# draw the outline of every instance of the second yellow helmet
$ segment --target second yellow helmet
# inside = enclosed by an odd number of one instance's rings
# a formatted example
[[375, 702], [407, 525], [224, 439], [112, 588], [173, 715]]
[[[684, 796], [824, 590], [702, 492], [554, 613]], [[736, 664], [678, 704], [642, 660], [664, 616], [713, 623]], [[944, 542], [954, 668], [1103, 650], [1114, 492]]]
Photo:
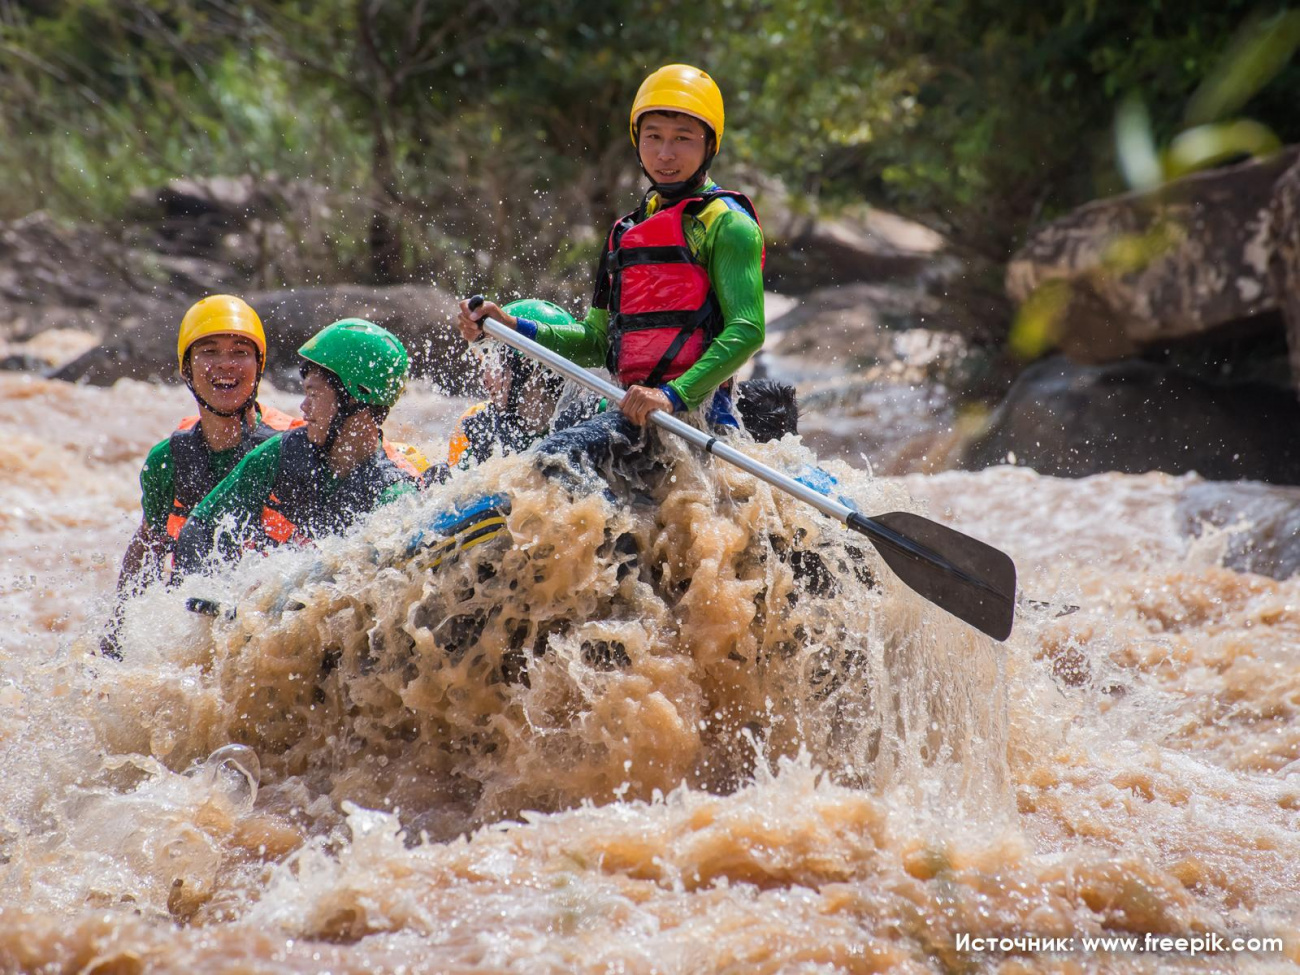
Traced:
[[724, 108], [721, 92], [711, 77], [700, 69], [684, 64], [671, 64], [660, 68], [648, 76], [638, 89], [630, 115], [630, 132], [634, 147], [637, 142], [637, 127], [640, 116], [648, 112], [659, 111], [681, 112], [699, 119], [711, 128], [715, 137], [714, 151], [720, 147], [724, 128]]

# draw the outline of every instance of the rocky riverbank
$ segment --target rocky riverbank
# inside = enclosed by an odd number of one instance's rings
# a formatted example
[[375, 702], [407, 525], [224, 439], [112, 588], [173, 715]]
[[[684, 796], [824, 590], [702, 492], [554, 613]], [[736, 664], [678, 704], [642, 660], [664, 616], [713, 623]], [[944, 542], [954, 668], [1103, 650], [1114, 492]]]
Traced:
[[[753, 370], [797, 383], [803, 404], [802, 433], [818, 453], [896, 474], [1012, 463], [1067, 477], [1115, 471], [1197, 472], [1206, 478], [1300, 484], [1300, 449], [1294, 445], [1300, 383], [1300, 147], [1273, 157], [1192, 176], [1154, 193], [1097, 201], [1040, 228], [1003, 268], [908, 220], [863, 206], [828, 217], [811, 214], [769, 179], [749, 178], [768, 236], [768, 342]], [[125, 219], [110, 227], [66, 226], [39, 212], [0, 227], [0, 366], [76, 382], [174, 381], [174, 325], [196, 294], [238, 291], [259, 308], [274, 335], [268, 371], [286, 389], [294, 383], [294, 349], [323, 323], [348, 315], [371, 317], [398, 333], [413, 351], [417, 371], [450, 394], [469, 394], [475, 385], [451, 325], [454, 295], [433, 281], [378, 287], [338, 280], [347, 275], [311, 228], [331, 200], [321, 188], [282, 180], [176, 180], [164, 187], [136, 193]], [[575, 292], [571, 280], [537, 285], [558, 299]]]

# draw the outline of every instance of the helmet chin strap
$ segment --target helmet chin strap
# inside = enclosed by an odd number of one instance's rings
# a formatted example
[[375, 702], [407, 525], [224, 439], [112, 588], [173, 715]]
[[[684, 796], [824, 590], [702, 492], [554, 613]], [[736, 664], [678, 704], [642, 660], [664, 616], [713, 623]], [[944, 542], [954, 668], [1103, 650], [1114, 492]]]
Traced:
[[324, 454], [328, 458], [340, 435], [346, 421], [356, 414], [368, 409], [368, 405], [345, 394], [340, 397], [340, 401], [331, 420], [324, 443], [319, 448]]
[[232, 410], [221, 410], [210, 403], [197, 392], [193, 382], [192, 369], [188, 366], [182, 374], [188, 389], [202, 409], [222, 418], [240, 417], [241, 427], [247, 427], [250, 431], [254, 423], [246, 414], [250, 408], [255, 409], [260, 382], [263, 370], [260, 363], [249, 395], [239, 406]]
[[706, 179], [708, 169], [716, 155], [716, 138], [709, 132], [709, 147], [700, 166], [686, 179], [669, 183], [657, 183], [641, 161], [639, 150], [637, 154], [638, 163], [643, 173], [650, 182], [652, 191], [658, 194], [665, 204], [671, 205], [696, 192]]
[[327, 460], [342, 433], [344, 424], [354, 415], [368, 409], [368, 405], [358, 400], [350, 394], [335, 374], [313, 363], [307, 362], [300, 369], [301, 374], [306, 377], [310, 369], [317, 369], [334, 392], [336, 399], [335, 411], [331, 419], [324, 442], [313, 446], [322, 453]]
[[698, 190], [705, 180], [707, 162], [688, 179], [669, 183], [656, 183], [647, 170], [642, 166], [643, 171], [651, 183], [651, 191], [656, 192], [664, 203], [670, 205], [674, 204], [681, 199], [691, 195]]

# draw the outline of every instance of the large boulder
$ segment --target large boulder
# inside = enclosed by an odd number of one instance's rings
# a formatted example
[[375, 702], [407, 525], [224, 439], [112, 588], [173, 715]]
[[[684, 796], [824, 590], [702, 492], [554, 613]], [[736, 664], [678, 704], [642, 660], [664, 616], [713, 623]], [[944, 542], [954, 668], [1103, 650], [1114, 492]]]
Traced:
[[[464, 344], [454, 326], [455, 299], [434, 286], [401, 285], [389, 287], [342, 286], [248, 293], [243, 295], [263, 319], [268, 335], [268, 373], [281, 384], [297, 375], [297, 349], [315, 332], [338, 318], [362, 317], [383, 325], [401, 338], [413, 358], [413, 373], [430, 377], [449, 392], [465, 393], [474, 380], [464, 361]], [[105, 342], [50, 374], [50, 378], [109, 385], [122, 377], [159, 381], [176, 381], [176, 329], [188, 305], [188, 300], [171, 302], [141, 317], [133, 327], [114, 334]]]
[[853, 283], [816, 289], [799, 297], [784, 314], [767, 322], [768, 341], [765, 350], [781, 357], [803, 357], [815, 371], [857, 375], [865, 368], [891, 358], [891, 351], [904, 333], [921, 330], [941, 336], [954, 336], [961, 345], [990, 344], [989, 323], [999, 316], [1005, 321], [1005, 307], [993, 297], [969, 295], [962, 301], [951, 295], [940, 295], [914, 283]]
[[778, 290], [799, 292], [813, 287], [855, 282], [913, 278], [924, 271], [949, 250], [949, 241], [933, 230], [889, 212], [864, 205], [844, 208], [833, 214], [814, 213], [804, 202], [794, 200], [776, 181], [762, 180], [754, 196], [768, 245], [767, 281]]
[[103, 228], [65, 225], [41, 210], [17, 220], [0, 223], [0, 342], [26, 342], [49, 330], [78, 330], [100, 337], [158, 308], [198, 282], [179, 275], [161, 256], [128, 246], [119, 234]]
[[[274, 281], [306, 279], [317, 275], [331, 260], [323, 237], [324, 190], [310, 182], [244, 178], [176, 179], [162, 187], [134, 192], [124, 221], [102, 226], [68, 224], [40, 211], [0, 225], [0, 345], [8, 355], [49, 331], [79, 332], [98, 337], [119, 351], [142, 349], [149, 342], [138, 331], [152, 332], [158, 321], [173, 318], [177, 305], [214, 292], [242, 293]], [[32, 355], [32, 365], [40, 365], [40, 355]]]
[[1177, 474], [1195, 471], [1208, 480], [1252, 480], [1291, 485], [1300, 484], [1300, 401], [1287, 390], [1265, 383], [1214, 384], [1155, 364], [1134, 360], [1102, 366], [1080, 365], [1058, 356], [1033, 365], [1019, 376], [981, 434], [965, 449], [960, 466], [972, 470], [1011, 462], [1054, 476], [1082, 477], [1109, 471], [1132, 473], [1159, 471]]
[[1295, 388], [1300, 391], [1300, 160], [1287, 170], [1277, 182], [1274, 189], [1272, 233], [1273, 244], [1270, 265], [1273, 292], [1278, 298], [1286, 323], [1291, 375]]
[[[765, 284], [775, 292], [808, 296], [807, 305], [827, 305], [833, 313], [849, 305], [858, 306], [869, 319], [957, 332], [976, 342], [999, 341], [1005, 337], [1010, 308], [1003, 291], [998, 270], [984, 257], [959, 248], [937, 231], [902, 216], [864, 204], [844, 207], [832, 212], [818, 212], [806, 199], [795, 197], [776, 179], [751, 173], [741, 175], [740, 182], [754, 196], [767, 244]], [[793, 318], [784, 323], [768, 323], [776, 332], [802, 323]], [[844, 298], [831, 297], [832, 289], [848, 289]]]
[[1225, 484], [1194, 482], [1181, 492], [1176, 509], [1188, 534], [1204, 536], [1209, 528], [1225, 531], [1223, 561], [1227, 567], [1280, 579], [1287, 579], [1300, 572], [1300, 488], [1250, 483]]
[[256, 177], [247, 174], [237, 177], [177, 178], [158, 188], [139, 189], [132, 194], [127, 214], [131, 243], [161, 255], [173, 267], [204, 267], [212, 263], [235, 271], [254, 286], [268, 287], [277, 282], [306, 280], [335, 270], [336, 256], [327, 236], [332, 210], [341, 203], [323, 185], [307, 180], [282, 178], [272, 173]]
[[1081, 362], [1113, 361], [1280, 309], [1282, 298], [1268, 268], [1275, 243], [1275, 191], [1281, 177], [1300, 160], [1300, 146], [1263, 160], [1203, 172], [1171, 183], [1152, 193], [1135, 193], [1091, 203], [1038, 230], [1011, 260], [1006, 271], [1006, 291], [1020, 304], [1035, 296], [1042, 312], [1052, 317], [1055, 342], [1064, 353]]

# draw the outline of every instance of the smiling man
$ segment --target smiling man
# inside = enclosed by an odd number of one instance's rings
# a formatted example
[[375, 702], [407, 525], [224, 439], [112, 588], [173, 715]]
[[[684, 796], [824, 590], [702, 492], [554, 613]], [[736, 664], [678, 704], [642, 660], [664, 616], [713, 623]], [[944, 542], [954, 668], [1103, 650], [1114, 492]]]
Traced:
[[752, 203], [744, 195], [719, 188], [708, 176], [709, 167], [720, 146], [724, 127], [723, 100], [714, 80], [698, 68], [674, 63], [652, 73], [639, 88], [630, 114], [630, 131], [640, 166], [652, 185], [638, 208], [613, 224], [598, 268], [592, 304], [585, 319], [572, 325], [551, 324], [513, 315], [489, 301], [472, 311], [463, 300], [457, 325], [467, 342], [482, 337], [480, 318], [491, 317], [584, 366], [606, 365], [628, 392], [620, 408], [554, 434], [539, 445], [539, 453], [576, 465], [602, 466], [611, 456], [636, 454], [644, 440], [641, 429], [654, 409], [676, 414], [701, 408], [706, 423], [718, 429], [737, 426], [730, 393], [731, 378], [764, 343], [763, 238]]
[[196, 506], [177, 539], [175, 558], [178, 571], [196, 572], [216, 547], [224, 558], [236, 557], [247, 547], [310, 539], [347, 530], [360, 515], [417, 489], [418, 474], [413, 467], [386, 452], [381, 426], [403, 391], [410, 361], [402, 343], [387, 329], [361, 319], [345, 319], [329, 325], [301, 347], [303, 384], [302, 412], [306, 424], [255, 448]]
[[[150, 451], [140, 475], [143, 519], [127, 548], [118, 582], [119, 600], [160, 574], [193, 507], [253, 449], [280, 432], [302, 425], [301, 421], [256, 401], [266, 356], [266, 337], [259, 315], [239, 297], [214, 294], [195, 303], [181, 320], [177, 348], [179, 371], [199, 407], [199, 414], [183, 419], [173, 433]], [[111, 639], [105, 651], [112, 652]]]

